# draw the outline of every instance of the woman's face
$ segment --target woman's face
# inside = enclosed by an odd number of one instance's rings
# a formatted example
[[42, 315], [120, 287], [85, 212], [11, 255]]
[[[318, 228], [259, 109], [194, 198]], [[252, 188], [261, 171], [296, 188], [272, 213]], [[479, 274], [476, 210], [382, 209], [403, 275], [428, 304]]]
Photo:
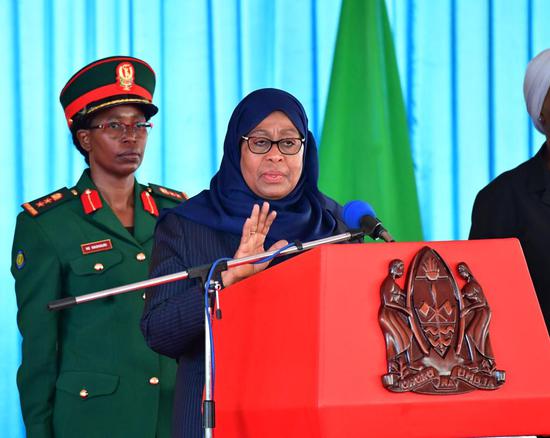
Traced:
[[[304, 147], [295, 155], [283, 155], [275, 144], [266, 154], [256, 154], [251, 152], [246, 141], [242, 140], [241, 145], [241, 159], [240, 164], [241, 172], [246, 183], [253, 192], [260, 197], [267, 200], [276, 200], [281, 199], [288, 195], [296, 186], [302, 173]], [[292, 122], [283, 112], [275, 111], [268, 116], [248, 133], [247, 137], [263, 137], [275, 141], [288, 138], [303, 138]]]
[[[81, 146], [88, 152], [90, 165], [93, 170], [118, 176], [127, 176], [135, 172], [139, 167], [143, 159], [148, 134], [145, 129], [135, 129], [126, 127], [126, 129], [84, 129], [77, 132]], [[118, 124], [133, 125], [138, 122], [145, 122], [144, 112], [136, 105], [119, 105], [100, 112], [90, 121], [90, 127], [109, 124], [114, 122]]]

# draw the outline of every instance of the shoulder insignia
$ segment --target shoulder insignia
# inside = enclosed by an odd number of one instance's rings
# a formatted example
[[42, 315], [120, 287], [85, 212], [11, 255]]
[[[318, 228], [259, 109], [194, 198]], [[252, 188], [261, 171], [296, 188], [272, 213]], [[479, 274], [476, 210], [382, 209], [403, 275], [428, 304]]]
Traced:
[[75, 197], [71, 191], [65, 187], [43, 197], [39, 198], [33, 201], [22, 204], [22, 206], [26, 211], [30, 215], [34, 217], [39, 215]]
[[24, 250], [18, 250], [16, 254], [15, 264], [17, 269], [20, 270], [24, 267], [26, 262], [25, 255], [23, 251]]
[[175, 201], [180, 202], [187, 200], [188, 196], [183, 192], [178, 191], [166, 188], [165, 187], [149, 183], [148, 191], [151, 193], [170, 199]]
[[103, 207], [101, 199], [98, 190], [86, 188], [80, 196], [81, 201], [85, 214], [90, 214]]

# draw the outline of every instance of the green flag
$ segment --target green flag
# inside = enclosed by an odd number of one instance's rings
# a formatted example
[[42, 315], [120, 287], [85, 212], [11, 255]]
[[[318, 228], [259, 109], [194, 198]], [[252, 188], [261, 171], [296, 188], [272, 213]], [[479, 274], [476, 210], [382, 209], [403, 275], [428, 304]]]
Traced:
[[407, 122], [392, 38], [384, 0], [343, 0], [320, 150], [320, 187], [323, 192], [342, 203], [357, 199], [369, 202], [386, 227], [398, 241], [422, 241], [422, 232]]

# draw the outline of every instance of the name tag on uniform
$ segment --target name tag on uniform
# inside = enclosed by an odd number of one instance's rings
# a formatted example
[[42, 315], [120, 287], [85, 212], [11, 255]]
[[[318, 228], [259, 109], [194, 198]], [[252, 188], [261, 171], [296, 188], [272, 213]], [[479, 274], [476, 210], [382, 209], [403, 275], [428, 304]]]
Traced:
[[81, 250], [84, 255], [103, 251], [107, 251], [112, 249], [112, 243], [110, 239], [93, 242], [81, 244]]

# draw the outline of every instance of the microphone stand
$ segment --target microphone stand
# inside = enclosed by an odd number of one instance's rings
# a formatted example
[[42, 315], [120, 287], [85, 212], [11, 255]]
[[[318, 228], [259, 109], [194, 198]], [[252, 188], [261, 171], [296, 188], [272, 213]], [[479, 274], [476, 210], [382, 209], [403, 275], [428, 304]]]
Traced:
[[[204, 282], [212, 265], [208, 264], [195, 267], [182, 271], [146, 280], [82, 295], [67, 297], [49, 302], [47, 306], [48, 310], [53, 311], [57, 311], [88, 302], [138, 290], [152, 287], [172, 282], [189, 278], [202, 278]], [[364, 237], [364, 232], [360, 230], [350, 230], [348, 232], [304, 243], [297, 242], [292, 246], [278, 253], [276, 257], [293, 254], [311, 249], [325, 244], [340, 243]], [[241, 265], [249, 264], [272, 256], [278, 252], [274, 250], [254, 255], [231, 260], [219, 263], [215, 270], [215, 274]]]
[[[49, 302], [47, 307], [51, 311], [57, 311], [80, 304], [121, 294], [189, 278], [198, 278], [204, 288], [212, 266], [208, 264], [192, 268], [172, 274], [109, 289], [74, 297], [68, 297]], [[214, 307], [213, 296], [217, 299], [220, 286], [218, 281], [211, 281], [208, 285], [208, 297], [205, 312], [205, 397], [203, 403], [203, 425], [205, 438], [212, 438], [215, 425], [215, 402], [213, 398], [212, 358], [211, 343], [211, 327], [212, 311]], [[228, 269], [245, 264], [249, 264], [270, 257], [278, 257], [305, 251], [325, 244], [338, 243], [363, 238], [365, 234], [362, 230], [351, 230], [345, 233], [304, 243], [296, 242], [291, 246], [281, 251], [274, 250], [254, 255], [222, 262], [216, 265], [212, 273], [219, 273]], [[221, 312], [218, 305], [216, 312], [217, 319], [221, 319]]]
[[[213, 430], [215, 427], [215, 403], [213, 395], [214, 387], [212, 364], [211, 327], [213, 303], [211, 299], [212, 295], [212, 287], [215, 288], [215, 293], [217, 298], [219, 287], [219, 282], [215, 281], [213, 285], [209, 285], [209, 303], [207, 309], [205, 309], [205, 323], [204, 321], [205, 330], [205, 398], [203, 402], [203, 420], [204, 438], [213, 438]], [[218, 320], [220, 317], [218, 314]]]

